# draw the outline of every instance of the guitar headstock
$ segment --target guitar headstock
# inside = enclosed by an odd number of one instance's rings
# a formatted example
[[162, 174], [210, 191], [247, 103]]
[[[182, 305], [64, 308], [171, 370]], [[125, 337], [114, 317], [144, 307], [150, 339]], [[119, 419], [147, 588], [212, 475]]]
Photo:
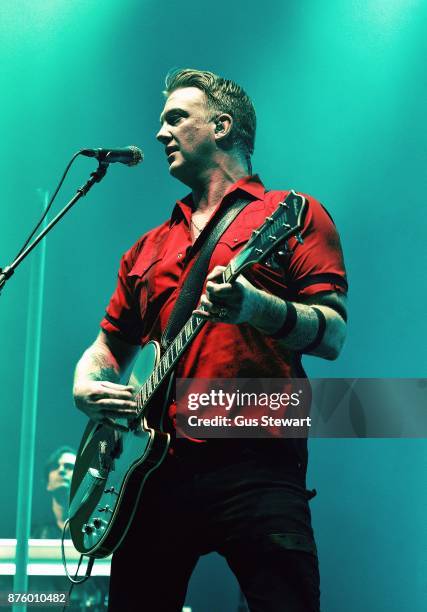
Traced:
[[246, 268], [256, 263], [260, 263], [269, 258], [274, 250], [277, 250], [280, 245], [285, 245], [287, 241], [290, 237], [295, 236], [299, 242], [303, 242], [299, 233], [302, 227], [307, 206], [307, 201], [303, 196], [291, 190], [283, 202], [280, 202], [277, 208], [271, 216], [267, 217], [262, 225], [253, 231], [252, 236], [247, 243], [242, 251], [236, 255], [230, 263], [230, 269], [227, 280], [238, 275]]

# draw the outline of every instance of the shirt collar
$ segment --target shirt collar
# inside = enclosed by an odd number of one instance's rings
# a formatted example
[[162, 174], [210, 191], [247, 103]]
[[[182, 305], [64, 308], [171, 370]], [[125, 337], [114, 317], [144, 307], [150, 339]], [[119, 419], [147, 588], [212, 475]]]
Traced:
[[[265, 188], [261, 180], [258, 175], [254, 175], [241, 178], [233, 184], [227, 189], [221, 202], [221, 206], [227, 196], [232, 193], [238, 191], [242, 191], [251, 196], [256, 200], [260, 200], [264, 198]], [[189, 223], [191, 218], [193, 201], [192, 198], [192, 193], [190, 193], [182, 199], [177, 201], [172, 213], [170, 221], [170, 226], [184, 217]]]

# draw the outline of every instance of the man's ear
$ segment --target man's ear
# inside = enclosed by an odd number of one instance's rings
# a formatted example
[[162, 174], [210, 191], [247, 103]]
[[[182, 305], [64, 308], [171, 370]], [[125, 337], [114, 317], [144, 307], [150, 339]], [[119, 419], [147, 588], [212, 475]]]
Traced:
[[223, 113], [215, 118], [215, 127], [214, 136], [217, 141], [221, 140], [225, 138], [230, 134], [233, 124], [233, 120], [230, 114]]

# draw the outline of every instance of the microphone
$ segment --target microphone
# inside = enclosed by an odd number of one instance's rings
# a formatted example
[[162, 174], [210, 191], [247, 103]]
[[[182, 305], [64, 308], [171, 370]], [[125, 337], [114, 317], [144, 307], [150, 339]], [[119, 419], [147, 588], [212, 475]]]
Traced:
[[143, 152], [139, 148], [133, 145], [127, 147], [114, 149], [110, 148], [86, 149], [81, 150], [80, 154], [90, 157], [94, 157], [101, 162], [112, 163], [117, 162], [125, 164], [129, 166], [137, 165], [139, 163], [143, 161]]

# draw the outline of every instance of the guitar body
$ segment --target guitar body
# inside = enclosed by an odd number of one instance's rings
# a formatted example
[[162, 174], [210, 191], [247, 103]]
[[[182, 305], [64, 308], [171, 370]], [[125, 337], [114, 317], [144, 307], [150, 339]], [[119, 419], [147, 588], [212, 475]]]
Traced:
[[[129, 432], [120, 432], [104, 425], [89, 421], [84, 433], [78, 452], [71, 485], [69, 519], [71, 537], [75, 547], [80, 553], [98, 558], [108, 556], [118, 547], [125, 536], [134, 514], [145, 482], [150, 473], [159, 466], [168, 451], [170, 435], [162, 431], [163, 416], [168, 404], [167, 397], [161, 410], [156, 409], [153, 400], [145, 407], [135, 426]], [[132, 384], [142, 386], [158, 364], [160, 357], [160, 348], [157, 342], [151, 341], [141, 350], [131, 374]], [[154, 396], [157, 398], [166, 392], [165, 383]], [[117, 421], [127, 426], [127, 420], [121, 419]]]

